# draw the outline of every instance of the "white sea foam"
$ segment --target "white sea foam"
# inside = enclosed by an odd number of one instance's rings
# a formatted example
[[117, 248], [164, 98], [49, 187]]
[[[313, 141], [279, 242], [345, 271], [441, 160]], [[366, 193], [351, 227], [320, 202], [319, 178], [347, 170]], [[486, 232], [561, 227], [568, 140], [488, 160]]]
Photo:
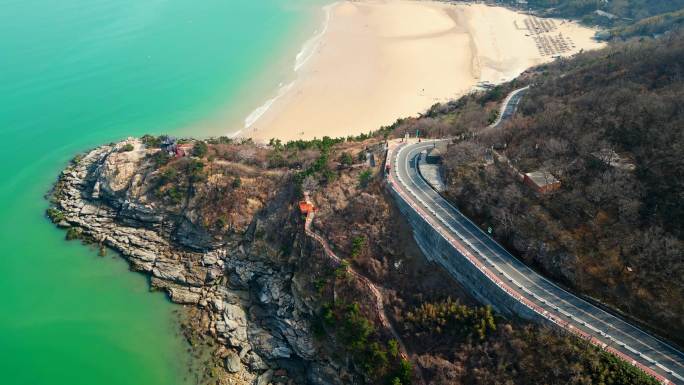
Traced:
[[332, 14], [332, 10], [338, 3], [336, 2], [323, 7], [325, 15], [323, 23], [320, 32], [316, 31], [314, 36], [305, 43], [300, 51], [296, 56], [295, 61], [294, 70], [298, 72], [314, 54], [320, 45], [322, 39], [328, 29]]
[[239, 136], [242, 132], [242, 130], [239, 130], [235, 132], [227, 136], [229, 136], [229, 137], [234, 139], [235, 138]]
[[[321, 30], [316, 32], [312, 38], [305, 42], [295, 59], [294, 71], [296, 72], [304, 66], [309, 59], [313, 56], [328, 28], [332, 14], [333, 7], [337, 5], [337, 2], [322, 7], [325, 15]], [[244, 121], [244, 128], [248, 128], [261, 118], [280, 97], [284, 96], [294, 85], [294, 81], [284, 86], [280, 83], [277, 95], [267, 101], [249, 114]], [[242, 133], [242, 129], [231, 135], [231, 137], [236, 137]]]
[[[244, 120], [245, 128], [249, 128], [251, 126], [263, 116], [277, 100], [283, 96], [294, 86], [294, 81], [288, 84], [280, 87], [276, 96], [268, 100], [262, 105], [256, 109]], [[238, 131], [235, 136], [242, 131]]]

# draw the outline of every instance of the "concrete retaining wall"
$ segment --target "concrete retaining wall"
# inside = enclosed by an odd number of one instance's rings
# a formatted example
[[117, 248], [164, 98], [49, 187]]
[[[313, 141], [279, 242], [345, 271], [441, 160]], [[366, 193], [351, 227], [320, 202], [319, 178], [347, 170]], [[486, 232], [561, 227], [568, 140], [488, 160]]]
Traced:
[[438, 233], [412, 208], [402, 198], [393, 188], [388, 187], [400, 210], [412, 226], [414, 238], [426, 257], [431, 261], [441, 265], [479, 301], [489, 305], [499, 313], [509, 316], [518, 316], [525, 319], [546, 323], [551, 322], [525, 306], [508, 294], [486, 276], [466, 258], [452, 246]]

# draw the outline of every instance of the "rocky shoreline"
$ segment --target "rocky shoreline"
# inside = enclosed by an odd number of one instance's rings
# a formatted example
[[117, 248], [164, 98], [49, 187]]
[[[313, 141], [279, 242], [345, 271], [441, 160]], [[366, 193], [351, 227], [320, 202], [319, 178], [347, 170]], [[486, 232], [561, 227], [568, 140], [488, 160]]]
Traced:
[[218, 242], [207, 242], [208, 236], [188, 218], [191, 214], [174, 212], [146, 199], [144, 189], [151, 172], [143, 170], [151, 155], [160, 150], [148, 149], [136, 138], [123, 142], [99, 147], [76, 159], [60, 176], [51, 197], [53, 205], [48, 211], [50, 218], [59, 226], [67, 229], [67, 238], [80, 239], [116, 250], [129, 262], [132, 270], [148, 274], [152, 288], [165, 291], [173, 302], [191, 307], [192, 321], [184, 324], [190, 335], [207, 339], [213, 347], [212, 357], [213, 367], [206, 368], [202, 381], [220, 384], [239, 384], [300, 383], [321, 384], [340, 383], [345, 374], [342, 368], [320, 353], [311, 331], [310, 320], [314, 312], [313, 299], [305, 293], [305, 277], [298, 276], [293, 263], [282, 263], [278, 250], [254, 235], [258, 224], [255, 219], [243, 233], [235, 232]]

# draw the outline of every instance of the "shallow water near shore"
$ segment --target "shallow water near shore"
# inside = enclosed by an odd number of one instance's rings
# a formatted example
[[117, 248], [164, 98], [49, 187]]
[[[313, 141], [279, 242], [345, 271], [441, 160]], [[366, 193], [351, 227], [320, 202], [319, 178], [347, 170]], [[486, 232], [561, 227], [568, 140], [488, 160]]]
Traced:
[[[3, 178], [0, 188], [0, 292], [4, 298], [0, 315], [0, 384], [186, 384], [187, 346], [177, 335], [173, 312], [176, 307], [160, 293], [149, 293], [146, 277], [129, 272], [126, 263], [111, 252], [103, 258], [97, 256], [97, 251], [75, 242], [64, 242], [64, 234], [43, 217], [48, 203], [43, 196], [74, 154], [103, 143], [145, 133], [165, 133], [201, 136], [227, 134], [240, 128], [245, 116], [274, 90], [283, 74], [290, 73], [298, 47], [313, 33], [325, 1], [249, 0], [164, 1], [64, 0], [50, 2], [34, 0], [0, 1], [0, 132], [3, 142], [0, 163]], [[213, 127], [213, 132], [198, 131], [202, 121], [218, 116], [235, 118], [236, 126]]]

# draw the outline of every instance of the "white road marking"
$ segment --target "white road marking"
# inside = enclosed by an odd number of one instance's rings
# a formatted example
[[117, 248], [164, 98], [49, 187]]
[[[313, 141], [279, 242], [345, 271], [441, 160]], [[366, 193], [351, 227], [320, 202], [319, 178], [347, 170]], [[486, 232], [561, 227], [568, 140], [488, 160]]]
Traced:
[[[444, 220], [443, 218], [412, 190], [404, 180], [398, 171], [398, 164], [400, 155], [408, 146], [401, 146], [396, 153], [394, 161], [395, 167], [395, 173], [399, 181], [406, 189], [409, 193], [415, 197], [417, 201], [427, 208], [438, 220], [466, 243], [471, 249], [476, 251], [487, 262], [491, 265], [494, 266], [490, 259], [486, 256], [467, 239], [466, 239], [457, 231], [452, 227], [450, 223]], [[467, 227], [463, 227], [467, 232], [476, 239], [477, 239], [491, 252], [497, 254], [488, 244], [480, 240], [475, 236], [470, 231]], [[554, 293], [550, 292], [530, 281], [535, 286], [536, 286], [544, 292], [557, 298], [562, 302], [567, 303], [564, 299], [557, 297]], [[591, 318], [596, 319], [600, 323], [605, 324], [605, 322], [587, 313], [582, 309], [568, 303], [572, 307], [583, 313], [588, 314]], [[639, 339], [630, 335], [626, 335], [655, 351], [658, 351]], [[602, 335], [606, 334], [591, 325], [586, 325], [587, 328], [595, 332], [599, 332]], [[507, 278], [513, 281], [511, 277], [497, 267], [497, 270]], [[454, 217], [446, 210], [442, 210], [457, 223], [458, 219]], [[627, 350], [638, 353], [636, 350], [622, 343], [622, 344]], [[616, 330], [621, 334], [625, 334], [624, 332], [615, 328], [612, 324], [608, 323], [606, 324]], [[524, 277], [526, 276], [513, 266], [509, 266], [519, 274]], [[570, 314], [560, 310], [557, 306], [556, 308], [559, 312], [568, 316], [570, 316]], [[629, 324], [626, 324], [644, 335], [645, 333]], [[649, 357], [644, 356], [648, 361], [660, 365]], [[515, 282], [517, 286], [521, 287], [525, 292], [529, 293], [530, 292], [516, 282]], [[410, 168], [408, 156], [406, 160], [407, 168]], [[674, 374], [678, 378], [684, 380], [684, 378], [680, 378], [678, 375]], [[431, 200], [434, 199], [428, 195], [427, 197]], [[546, 301], [542, 300], [542, 303], [546, 304]], [[665, 345], [671, 348], [668, 344], [662, 343]], [[535, 299], [537, 295], [532, 294]], [[438, 232], [444, 237], [441, 231]], [[450, 243], [447, 237], [444, 238]], [[555, 285], [554, 286], [558, 289], [562, 290]], [[564, 291], [563, 291], [564, 293], [573, 295]], [[677, 364], [680, 364], [673, 360], [671, 360]], [[544, 311], [544, 315], [548, 312]], [[664, 356], [670, 359], [665, 354]], [[581, 301], [581, 299], [574, 297]], [[447, 204], [451, 205], [447, 201]], [[661, 343], [663, 341], [657, 341]], [[534, 309], [533, 310], [538, 311]]]

